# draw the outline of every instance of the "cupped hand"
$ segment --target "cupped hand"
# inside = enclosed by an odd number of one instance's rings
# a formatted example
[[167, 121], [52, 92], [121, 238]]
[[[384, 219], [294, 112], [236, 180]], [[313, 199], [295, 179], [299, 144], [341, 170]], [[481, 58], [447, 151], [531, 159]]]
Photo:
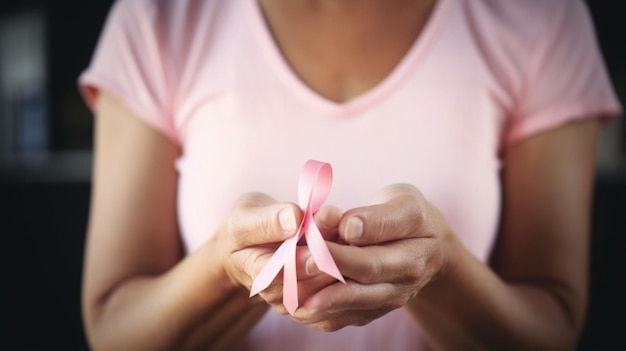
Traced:
[[[234, 205], [226, 222], [215, 239], [219, 241], [222, 251], [224, 268], [232, 283], [250, 290], [253, 281], [283, 241], [296, 233], [302, 219], [302, 211], [296, 203], [278, 202], [267, 195], [260, 193], [248, 193], [241, 196]], [[300, 305], [310, 296], [333, 282], [333, 278], [315, 271], [310, 275], [311, 265], [307, 268], [307, 262], [311, 255], [306, 246], [298, 246], [296, 264], [299, 281], [298, 285]], [[259, 293], [260, 297], [282, 314], [288, 313], [283, 305], [282, 272], [274, 280], [269, 287]], [[328, 207], [320, 210], [320, 215], [315, 218], [323, 233], [326, 232], [325, 228], [335, 228], [339, 222], [341, 214], [338, 209]]]
[[[333, 283], [312, 294], [305, 302], [303, 308], [298, 309], [292, 318], [298, 322], [319, 330], [334, 331], [349, 325], [364, 325], [396, 309], [404, 306], [417, 295], [420, 290], [445, 270], [448, 254], [447, 242], [453, 234], [439, 210], [428, 202], [417, 188], [406, 184], [396, 184], [383, 189], [377, 196], [373, 205], [352, 209], [344, 214], [337, 228], [340, 239], [350, 245], [328, 242], [329, 248], [347, 284]], [[315, 270], [309, 259], [309, 274], [315, 276]]]

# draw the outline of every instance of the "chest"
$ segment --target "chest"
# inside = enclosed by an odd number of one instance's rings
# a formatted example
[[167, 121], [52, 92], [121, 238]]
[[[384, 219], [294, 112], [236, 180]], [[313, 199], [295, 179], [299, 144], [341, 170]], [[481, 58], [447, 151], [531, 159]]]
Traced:
[[343, 2], [336, 4], [328, 4], [297, 2], [285, 5], [283, 1], [260, 1], [263, 18], [272, 35], [274, 41], [285, 61], [304, 84], [323, 97], [336, 102], [345, 102], [373, 88], [386, 78], [403, 59], [411, 47], [418, 39], [434, 5], [434, 1], [389, 1], [378, 4]]
[[418, 41], [385, 81], [374, 88], [344, 103], [338, 103], [325, 99], [295, 76], [264, 30], [266, 25], [251, 11], [250, 31], [241, 31], [240, 26], [234, 26], [207, 49], [207, 60], [189, 79], [189, 88], [181, 92], [180, 104], [175, 116], [182, 139], [184, 152], [177, 165], [180, 174], [179, 195], [180, 222], [187, 249], [192, 250], [202, 244], [223, 221], [236, 198], [247, 191], [261, 191], [281, 201], [297, 201], [297, 178], [303, 163], [310, 158], [331, 163], [335, 171], [333, 186], [327, 202], [345, 210], [368, 204], [374, 194], [383, 187], [395, 183], [410, 183], [418, 187], [443, 213], [471, 250], [484, 260], [495, 235], [499, 213], [499, 188], [497, 148], [502, 112], [494, 95], [488, 71], [483, 69], [479, 53], [468, 46], [467, 31], [446, 25], [446, 7], [438, 11], [438, 25], [425, 28], [427, 41]]

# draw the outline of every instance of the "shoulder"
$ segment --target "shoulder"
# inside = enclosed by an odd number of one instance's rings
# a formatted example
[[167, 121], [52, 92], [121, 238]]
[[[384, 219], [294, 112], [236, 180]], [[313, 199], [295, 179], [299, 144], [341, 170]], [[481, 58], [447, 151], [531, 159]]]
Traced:
[[238, 1], [218, 0], [116, 0], [112, 5], [109, 16], [109, 21], [114, 25], [126, 27], [133, 30], [149, 31], [161, 36], [178, 36], [174, 40], [194, 33], [195, 27], [201, 26], [205, 23], [215, 21], [219, 18], [221, 13]]
[[461, 0], [463, 11], [467, 18], [477, 30], [496, 32], [504, 40], [514, 40], [516, 45], [529, 49], [535, 44], [547, 36], [557, 34], [558, 29], [561, 24], [588, 15], [586, 5], [583, 0], [529, 0], [517, 1], [481, 0], [465, 1]]
[[194, 44], [212, 42], [213, 34], [227, 24], [232, 25], [234, 12], [236, 13], [240, 0], [116, 0], [109, 15], [108, 26], [113, 27], [112, 30], [119, 32], [124, 38], [141, 46], [150, 43], [157, 48], [158, 55], [165, 61], [171, 64], [182, 64], [192, 53], [194, 49]]
[[593, 31], [588, 10], [583, 0], [533, 0], [513, 1], [491, 0], [456, 0], [465, 26], [475, 47], [482, 56], [495, 78], [515, 101], [519, 99], [529, 81], [533, 79], [536, 71], [549, 61], [562, 62], [565, 58], [552, 54], [562, 52], [570, 52], [574, 43], [594, 41], [590, 39]]
[[197, 19], [208, 13], [212, 13], [219, 9], [221, 4], [229, 3], [225, 0], [116, 0], [112, 6], [111, 14], [128, 19], [143, 19], [156, 21], [160, 25], [184, 24], [186, 20], [190, 20]]

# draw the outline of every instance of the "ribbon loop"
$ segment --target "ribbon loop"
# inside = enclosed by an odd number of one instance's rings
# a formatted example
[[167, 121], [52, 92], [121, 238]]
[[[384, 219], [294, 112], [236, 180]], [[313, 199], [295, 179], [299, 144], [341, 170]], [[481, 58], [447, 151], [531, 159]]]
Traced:
[[332, 169], [330, 164], [317, 161], [309, 160], [305, 165], [300, 176], [299, 181], [298, 189], [300, 205], [303, 210], [314, 213], [321, 207], [329, 195], [332, 183]]
[[299, 240], [304, 234], [312, 256], [316, 264], [321, 271], [332, 276], [340, 281], [345, 283], [344, 279], [336, 265], [320, 232], [313, 218], [314, 213], [322, 206], [330, 192], [332, 181], [332, 167], [327, 163], [313, 160], [309, 160], [305, 164], [299, 178], [298, 191], [299, 202], [304, 215], [302, 223], [296, 234], [283, 242], [258, 275], [254, 280], [250, 293], [250, 298], [268, 287], [283, 267], [283, 303], [290, 314], [294, 313], [298, 306], [297, 276], [296, 269], [296, 247]]

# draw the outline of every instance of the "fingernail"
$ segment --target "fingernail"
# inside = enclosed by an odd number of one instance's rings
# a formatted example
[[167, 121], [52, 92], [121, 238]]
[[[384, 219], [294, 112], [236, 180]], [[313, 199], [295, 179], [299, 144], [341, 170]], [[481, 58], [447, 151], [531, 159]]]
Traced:
[[361, 219], [357, 217], [350, 217], [347, 221], [346, 227], [344, 235], [347, 242], [356, 240], [362, 236], [363, 230], [363, 223]]
[[305, 266], [306, 272], [308, 276], [312, 276], [316, 275], [320, 272], [319, 269], [315, 263], [313, 257], [309, 257], [306, 262]]
[[291, 208], [288, 207], [283, 209], [279, 212], [279, 220], [281, 227], [285, 233], [292, 234], [296, 231], [296, 220], [294, 212]]

